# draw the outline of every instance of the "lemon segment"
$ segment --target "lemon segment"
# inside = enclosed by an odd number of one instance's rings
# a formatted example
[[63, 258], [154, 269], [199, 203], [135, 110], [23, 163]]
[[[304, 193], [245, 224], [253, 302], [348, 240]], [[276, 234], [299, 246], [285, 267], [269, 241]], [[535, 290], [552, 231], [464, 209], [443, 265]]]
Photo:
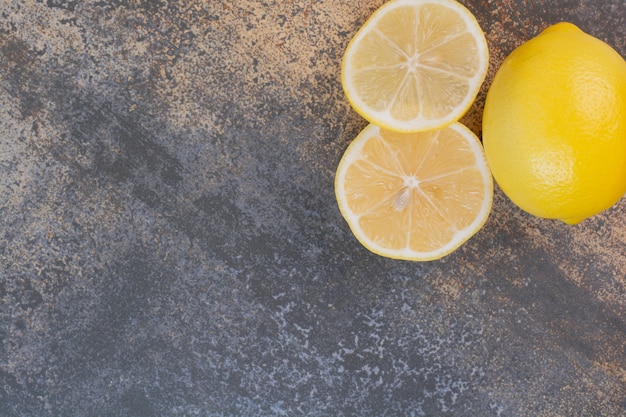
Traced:
[[375, 12], [354, 36], [346, 49], [342, 62], [342, 83], [346, 96], [354, 109], [370, 122], [394, 131], [407, 132], [423, 131], [443, 127], [461, 118], [474, 101], [487, 73], [489, 57], [488, 49], [484, 34], [472, 13], [455, 0], [391, 0]]
[[372, 124], [368, 125], [347, 148], [338, 166], [335, 181], [335, 191], [339, 209], [356, 237], [369, 251], [391, 258], [418, 261], [438, 259], [452, 252], [479, 230], [488, 218], [493, 198], [493, 183], [480, 142], [472, 132], [459, 122], [439, 130], [414, 133], [402, 133], [387, 130]]

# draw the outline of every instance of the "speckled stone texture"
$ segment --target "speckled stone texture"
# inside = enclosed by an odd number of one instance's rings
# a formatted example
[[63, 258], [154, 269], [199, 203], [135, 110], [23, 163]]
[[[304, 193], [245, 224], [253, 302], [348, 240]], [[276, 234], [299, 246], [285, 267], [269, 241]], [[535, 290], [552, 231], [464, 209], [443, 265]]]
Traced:
[[[440, 261], [413, 263], [384, 259], [368, 252], [354, 239], [336, 207], [333, 188], [334, 171], [344, 149], [365, 124], [344, 99], [339, 78], [341, 56], [349, 39], [383, 0], [186, 1], [146, 0], [0, 0], [0, 417], [317, 416], [626, 416], [626, 227], [625, 202], [574, 227], [521, 213], [498, 189], [488, 224], [462, 248]], [[614, 0], [463, 0], [485, 30], [491, 52], [490, 72], [476, 103], [462, 121], [479, 135], [485, 92], [499, 64], [512, 49], [550, 24], [567, 19], [626, 54], [626, 2]]]

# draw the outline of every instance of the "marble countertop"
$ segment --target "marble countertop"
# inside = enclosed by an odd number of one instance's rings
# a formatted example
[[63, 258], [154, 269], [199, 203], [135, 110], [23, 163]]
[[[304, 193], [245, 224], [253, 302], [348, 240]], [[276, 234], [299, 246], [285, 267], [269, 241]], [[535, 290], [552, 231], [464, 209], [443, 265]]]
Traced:
[[[339, 79], [340, 61], [349, 39], [383, 0], [185, 1], [152, 0], [0, 0], [0, 415], [6, 417], [333, 416], [626, 416], [626, 202], [576, 226], [531, 217], [517, 209], [497, 187], [493, 210], [485, 227], [457, 251], [439, 261], [416, 263], [390, 260], [370, 253], [356, 241], [337, 209], [333, 188], [334, 172], [344, 149], [366, 124], [346, 102]], [[485, 30], [491, 53], [491, 67], [482, 92], [462, 121], [479, 135], [485, 93], [499, 64], [513, 48], [556, 21], [569, 20], [626, 55], [626, 4], [620, 0], [463, 0]]]

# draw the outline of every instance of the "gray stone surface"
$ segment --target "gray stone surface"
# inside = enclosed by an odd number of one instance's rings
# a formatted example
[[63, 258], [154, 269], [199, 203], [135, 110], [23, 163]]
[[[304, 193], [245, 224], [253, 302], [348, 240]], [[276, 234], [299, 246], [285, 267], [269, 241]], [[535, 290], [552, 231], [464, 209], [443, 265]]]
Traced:
[[[626, 416], [626, 237], [625, 202], [575, 227], [532, 217], [518, 210], [496, 189], [494, 208], [487, 225], [462, 248], [438, 262], [410, 263], [380, 258], [360, 246], [339, 214], [333, 194], [334, 171], [344, 149], [366, 123], [346, 104], [338, 77], [341, 56], [351, 36], [382, 1], [294, 1], [0, 0], [0, 417], [307, 416]], [[478, 134], [485, 92], [496, 68], [514, 47], [556, 21], [569, 20], [626, 54], [626, 4], [622, 1], [466, 1], [487, 34], [492, 57], [489, 76], [477, 101], [463, 121]]]

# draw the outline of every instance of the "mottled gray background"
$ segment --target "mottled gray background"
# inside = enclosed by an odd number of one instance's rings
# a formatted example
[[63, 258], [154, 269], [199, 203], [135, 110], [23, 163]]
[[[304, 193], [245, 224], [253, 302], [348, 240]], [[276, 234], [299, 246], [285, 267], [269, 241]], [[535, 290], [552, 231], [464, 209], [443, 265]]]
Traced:
[[[346, 104], [339, 78], [340, 57], [353, 33], [384, 0], [149, 1], [145, 0], [0, 0], [0, 417], [335, 416], [626, 416], [626, 203], [573, 227], [529, 216], [515, 207], [496, 189], [493, 212], [485, 227], [458, 251], [440, 261], [413, 263], [384, 259], [368, 252], [354, 239], [336, 207], [333, 188], [334, 171], [344, 149], [366, 123]], [[463, 121], [479, 135], [485, 92], [496, 69], [510, 50], [555, 21], [569, 20], [626, 54], [626, 2], [586, 0], [464, 0], [486, 32], [491, 52], [491, 70], [477, 101]]]

